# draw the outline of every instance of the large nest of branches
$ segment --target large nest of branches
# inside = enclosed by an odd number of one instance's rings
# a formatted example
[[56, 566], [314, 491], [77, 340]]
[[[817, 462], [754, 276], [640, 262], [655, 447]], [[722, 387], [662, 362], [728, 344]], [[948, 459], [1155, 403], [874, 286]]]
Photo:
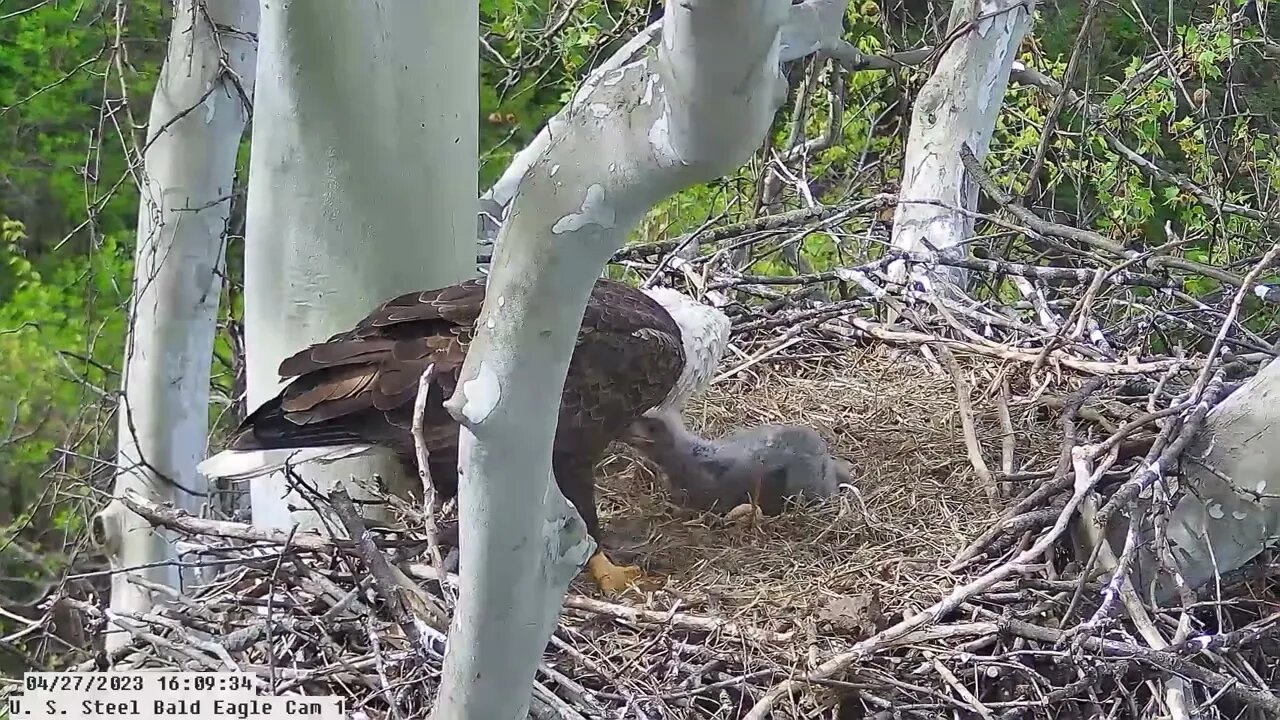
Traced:
[[[1214, 584], [1200, 600], [1186, 594], [1160, 605], [1128, 584], [1130, 551], [1078, 530], [1111, 508], [1153, 514], [1151, 460], [1170, 468], [1210, 408], [1271, 355], [1221, 341], [1238, 322], [1245, 289], [1223, 298], [1217, 340], [1201, 356], [1173, 358], [1106, 347], [1079, 317], [1053, 317], [1059, 298], [1103, 304], [1134, 292], [1123, 282], [1061, 283], [1054, 298], [1040, 282], [1025, 307], [996, 311], [972, 300], [908, 293], [888, 281], [880, 261], [841, 275], [881, 287], [880, 297], [797, 299], [765, 308], [708, 292], [736, 316], [735, 345], [712, 389], [687, 412], [689, 423], [707, 436], [762, 422], [804, 423], [818, 429], [854, 470], [853, 486], [824, 503], [756, 521], [736, 522], [675, 507], [655, 470], [623, 448], [604, 462], [600, 500], [612, 554], [662, 580], [608, 600], [580, 580], [572, 586], [534, 686], [534, 716], [566, 718], [1001, 717], [1273, 717], [1280, 713], [1276, 597], [1268, 556]], [[53, 603], [48, 617], [80, 615], [98, 629], [131, 634], [133, 642], [113, 655], [86, 656], [82, 667], [130, 666], [249, 671], [260, 678], [266, 693], [343, 694], [363, 717], [425, 717], [438, 683], [456, 576], [440, 573], [425, 553], [424, 516], [407, 503], [394, 503], [400, 519], [388, 529], [367, 527], [341, 492], [330, 508], [356, 542], [263, 530], [127, 500], [139, 514], [184, 536], [191, 553], [216, 561], [217, 576], [197, 589], [156, 589], [171, 602], [147, 616], [122, 617], [65, 594]], [[650, 270], [669, 259], [667, 246], [650, 259], [631, 250], [630, 266]], [[828, 277], [794, 284], [839, 294]], [[1007, 274], [1032, 270], [997, 262], [984, 269]], [[1237, 286], [1253, 288], [1255, 272]]]

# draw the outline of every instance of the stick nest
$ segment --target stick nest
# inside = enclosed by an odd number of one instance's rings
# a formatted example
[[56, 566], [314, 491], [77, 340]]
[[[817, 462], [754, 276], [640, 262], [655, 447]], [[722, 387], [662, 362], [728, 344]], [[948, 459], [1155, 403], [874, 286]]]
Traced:
[[[1262, 717], [1276, 708], [1275, 598], [1265, 577], [1253, 571], [1223, 581], [1228, 603], [1187, 607], [1195, 641], [1159, 650], [1149, 647], [1124, 614], [1087, 628], [1102, 601], [1106, 577], [1083, 577], [1068, 536], [1061, 533], [1039, 553], [1033, 543], [1052, 534], [1071, 482], [1047, 493], [1064, 443], [1064, 415], [1075, 417], [1075, 438], [1102, 438], [1126, 415], [1122, 398], [1102, 396], [1082, 375], [1031, 373], [1029, 365], [985, 356], [911, 351], [878, 343], [850, 345], [815, 336], [761, 360], [776, 343], [741, 339], [725, 374], [687, 413], [692, 427], [712, 436], [754, 422], [801, 422], [819, 429], [854, 470], [854, 485], [825, 503], [746, 524], [674, 508], [658, 475], [623, 448], [605, 460], [600, 500], [611, 553], [666, 579], [657, 586], [609, 601], [576, 580], [535, 682], [532, 716], [542, 718], [960, 717], [1051, 718], [1106, 711], [1113, 717], [1157, 717], [1165, 707], [1204, 708], [1203, 717]], [[167, 602], [147, 616], [122, 617], [66, 594], [53, 601], [50, 614], [88, 619], [91, 629], [130, 633], [133, 643], [110, 656], [97, 651], [79, 669], [134, 667], [248, 671], [262, 679], [262, 692], [347, 695], [354, 718], [426, 717], [438, 684], [454, 575], [442, 586], [417, 531], [424, 518], [402, 502], [392, 530], [365, 528], [342, 492], [332, 507], [357, 543], [207, 520], [132, 498], [132, 509], [183, 536], [194, 554], [221, 561], [215, 577], [199, 588], [183, 591], [151, 586]], [[1146, 621], [1170, 631], [1184, 608], [1148, 607]], [[987, 469], [966, 459], [975, 440]], [[968, 400], [959, 410], [957, 386]]]

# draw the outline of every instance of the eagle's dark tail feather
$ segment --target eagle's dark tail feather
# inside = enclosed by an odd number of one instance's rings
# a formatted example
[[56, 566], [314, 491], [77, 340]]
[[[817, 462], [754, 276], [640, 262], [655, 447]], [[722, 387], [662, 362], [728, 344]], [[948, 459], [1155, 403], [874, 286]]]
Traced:
[[244, 420], [227, 446], [228, 450], [242, 451], [257, 450], [314, 448], [353, 444], [363, 444], [369, 442], [341, 421], [304, 425], [293, 423], [285, 417], [281, 407], [281, 398], [277, 396], [269, 400], [258, 408]]
[[286, 419], [280, 407], [280, 398], [276, 397], [259, 407], [243, 422], [226, 449], [198, 464], [198, 472], [207, 477], [240, 480], [266, 475], [289, 466], [309, 462], [327, 462], [363, 454], [373, 449], [373, 444], [339, 421], [300, 426]]

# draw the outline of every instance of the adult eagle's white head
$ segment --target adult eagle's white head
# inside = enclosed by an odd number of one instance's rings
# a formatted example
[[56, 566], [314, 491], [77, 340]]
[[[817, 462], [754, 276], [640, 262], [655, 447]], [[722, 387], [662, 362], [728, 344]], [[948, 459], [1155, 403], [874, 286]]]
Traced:
[[678, 410], [708, 387], [728, 346], [731, 326], [729, 318], [720, 310], [699, 302], [676, 290], [667, 288], [653, 288], [642, 291], [661, 304], [679, 328], [685, 359], [680, 375], [668, 396], [651, 411]]

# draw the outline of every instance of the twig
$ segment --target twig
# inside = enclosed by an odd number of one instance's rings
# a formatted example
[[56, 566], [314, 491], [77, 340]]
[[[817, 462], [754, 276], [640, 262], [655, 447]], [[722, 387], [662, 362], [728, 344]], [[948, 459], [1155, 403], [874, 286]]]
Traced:
[[1010, 575], [1024, 570], [1026, 565], [1034, 561], [1064, 533], [1076, 508], [1097, 482], [1107, 466], [1103, 464], [1089, 477], [1077, 482], [1075, 491], [1052, 528], [1008, 563], [993, 568], [968, 584], [957, 586], [952, 592], [929, 608], [878, 633], [856, 644], [848, 651], [832, 657], [799, 680], [788, 680], [776, 685], [761, 698], [743, 720], [764, 720], [778, 700], [805, 682], [831, 678], [892, 640], [940, 619], [952, 612], [969, 599]]
[[994, 716], [990, 709], [961, 683], [957, 677], [941, 662], [934, 657], [932, 653], [927, 654], [933, 668], [967, 705], [973, 711], [987, 720], [994, 720]]
[[[845, 317], [840, 320], [857, 333], [892, 344], [922, 344], [937, 343], [944, 344], [952, 349], [1001, 359], [1032, 363], [1037, 360], [1038, 355], [1009, 347], [990, 347], [913, 331], [893, 329], [889, 326], [858, 317]], [[1049, 356], [1050, 362], [1061, 366], [1096, 375], [1136, 376], [1160, 372], [1172, 367], [1202, 367], [1203, 363], [1198, 360], [1156, 360], [1144, 362], [1104, 362], [1081, 359], [1056, 349]], [[1254, 359], [1254, 354], [1240, 357]]]
[[371, 648], [376, 662], [375, 666], [381, 685], [381, 692], [384, 694], [394, 720], [403, 720], [404, 715], [393, 687], [386, 673], [385, 655], [382, 651], [378, 637], [378, 631], [371, 618], [366, 618], [366, 627]]
[[1179, 414], [1193, 405], [1189, 400], [1154, 412], [1146, 413], [1127, 422], [1115, 430], [1112, 435], [1101, 443], [1091, 448], [1090, 452], [1093, 457], [1101, 456], [1120, 443], [1134, 432], [1159, 420], [1170, 416]]
[[1003, 477], [1000, 483], [1001, 493], [1006, 496], [1012, 494], [1012, 484], [1008, 479], [1014, 472], [1014, 460], [1017, 440], [1009, 410], [1010, 394], [1007, 374], [1001, 373], [998, 400], [998, 410], [1002, 433], [1001, 454], [1001, 470]]
[[1189, 416], [1184, 421], [1176, 437], [1160, 454], [1157, 460], [1142, 468], [1129, 480], [1117, 490], [1099, 512], [1096, 522], [1101, 526], [1105, 526], [1119, 509], [1129, 504], [1144, 489], [1159, 478], [1166, 469], [1175, 467], [1183, 450], [1191, 441], [1199, 430], [1207, 414], [1217, 402], [1222, 387], [1224, 374], [1222, 370], [1218, 370]]
[[1280, 241], [1274, 243], [1259, 261], [1248, 272], [1234, 296], [1226, 317], [1205, 359], [1205, 363], [1194, 384], [1190, 394], [1190, 400], [1199, 401], [1201, 393], [1205, 392], [1209, 379], [1210, 370], [1221, 352], [1223, 342], [1230, 333], [1240, 310], [1244, 298], [1259, 275], [1273, 264], [1280, 253]]
[[[393, 618], [405, 633], [412, 647], [424, 657], [430, 657], [431, 651], [425, 632], [432, 620], [439, 627], [447, 626], [448, 619], [443, 611], [431, 605], [411, 582], [406, 583], [403, 573], [396, 574], [393, 567], [373, 542], [346, 490], [340, 487], [334, 487], [329, 494], [335, 512], [343, 523], [348, 533], [356, 542], [356, 549], [370, 573], [374, 584], [387, 602]], [[410, 597], [416, 597], [420, 602], [413, 602]]]
[[[1082, 648], [1113, 657], [1131, 658], [1165, 672], [1176, 674], [1200, 683], [1237, 701], [1264, 711], [1271, 717], [1280, 717], [1280, 699], [1268, 691], [1245, 686], [1238, 681], [1197, 665], [1172, 652], [1155, 650], [1117, 641], [1094, 638], [1080, 638]], [[1042, 627], [1012, 618], [1002, 618], [1000, 622], [1004, 631], [1025, 638], [1053, 643], [1061, 642], [1065, 637], [1062, 631]]]
[[794, 632], [781, 633], [743, 625], [723, 619], [641, 609], [580, 596], [571, 595], [566, 597], [564, 607], [574, 609], [583, 610], [636, 623], [667, 625], [684, 629], [736, 637], [745, 640], [775, 645], [789, 644], [794, 639]]
[[[1095, 232], [1043, 220], [1033, 212], [1019, 205], [1000, 189], [984, 171], [970, 148], [966, 144], [961, 147], [960, 155], [966, 170], [988, 196], [1038, 234], [1079, 242], [1118, 257], [1132, 257], [1133, 252]], [[1150, 267], [1164, 267], [1202, 275], [1239, 288], [1247, 287], [1240, 277], [1210, 265], [1177, 257], [1158, 256], [1147, 259], [1146, 264]], [[1262, 299], [1274, 302], [1268, 294], [1259, 294]]]
[[970, 398], [970, 387], [964, 379], [953, 355], [945, 345], [935, 344], [935, 348], [952, 378], [955, 390], [968, 457], [978, 477], [985, 486], [988, 496], [994, 498], [998, 491], [997, 485], [983, 457], [981, 446], [977, 437], [972, 406]]
[[[1089, 269], [1030, 265], [986, 258], [954, 258], [932, 257], [891, 248], [883, 258], [859, 266], [822, 272], [773, 276], [733, 273], [730, 278], [710, 284], [711, 289], [723, 289], [745, 285], [808, 285], [843, 280], [848, 282], [851, 273], [875, 274], [892, 260], [900, 260], [907, 264], [956, 267], [988, 273], [1062, 281], [1090, 282], [1096, 275], [1096, 271]], [[1104, 280], [1116, 285], [1158, 288], [1176, 288], [1182, 286], [1178, 282], [1147, 274], [1119, 271]]]
[[969, 562], [989, 546], [996, 538], [1005, 533], [1015, 520], [1029, 508], [1036, 507], [1065, 487], [1064, 481], [1071, 467], [1071, 453], [1076, 444], [1075, 421], [1080, 408], [1106, 381], [1102, 378], [1094, 378], [1082, 386], [1068, 398], [1061, 413], [1060, 422], [1063, 433], [1062, 448], [1058, 466], [1052, 478], [1026, 498], [1005, 512], [1000, 519], [957, 555], [948, 568], [948, 572], [958, 572]]
[[302, 550], [317, 551], [330, 551], [338, 547], [354, 547], [353, 541], [320, 536], [309, 532], [293, 534], [280, 530], [256, 527], [243, 523], [206, 519], [193, 516], [184, 509], [159, 506], [137, 494], [130, 492], [121, 497], [121, 501], [132, 511], [146, 519], [154, 525], [166, 527], [194, 534], [235, 539], [247, 542], [281, 545], [291, 545]]
[[[424, 421], [430, 386], [435, 374], [435, 363], [430, 363], [420, 376], [414, 406], [411, 430], [414, 442], [418, 474], [423, 494], [424, 533], [427, 540], [428, 548], [433, 565], [443, 571], [444, 565], [439, 543], [436, 519], [436, 493], [429, 466], [429, 453], [424, 434]], [[452, 605], [456, 602], [452, 588], [441, 586], [447, 604]]]

